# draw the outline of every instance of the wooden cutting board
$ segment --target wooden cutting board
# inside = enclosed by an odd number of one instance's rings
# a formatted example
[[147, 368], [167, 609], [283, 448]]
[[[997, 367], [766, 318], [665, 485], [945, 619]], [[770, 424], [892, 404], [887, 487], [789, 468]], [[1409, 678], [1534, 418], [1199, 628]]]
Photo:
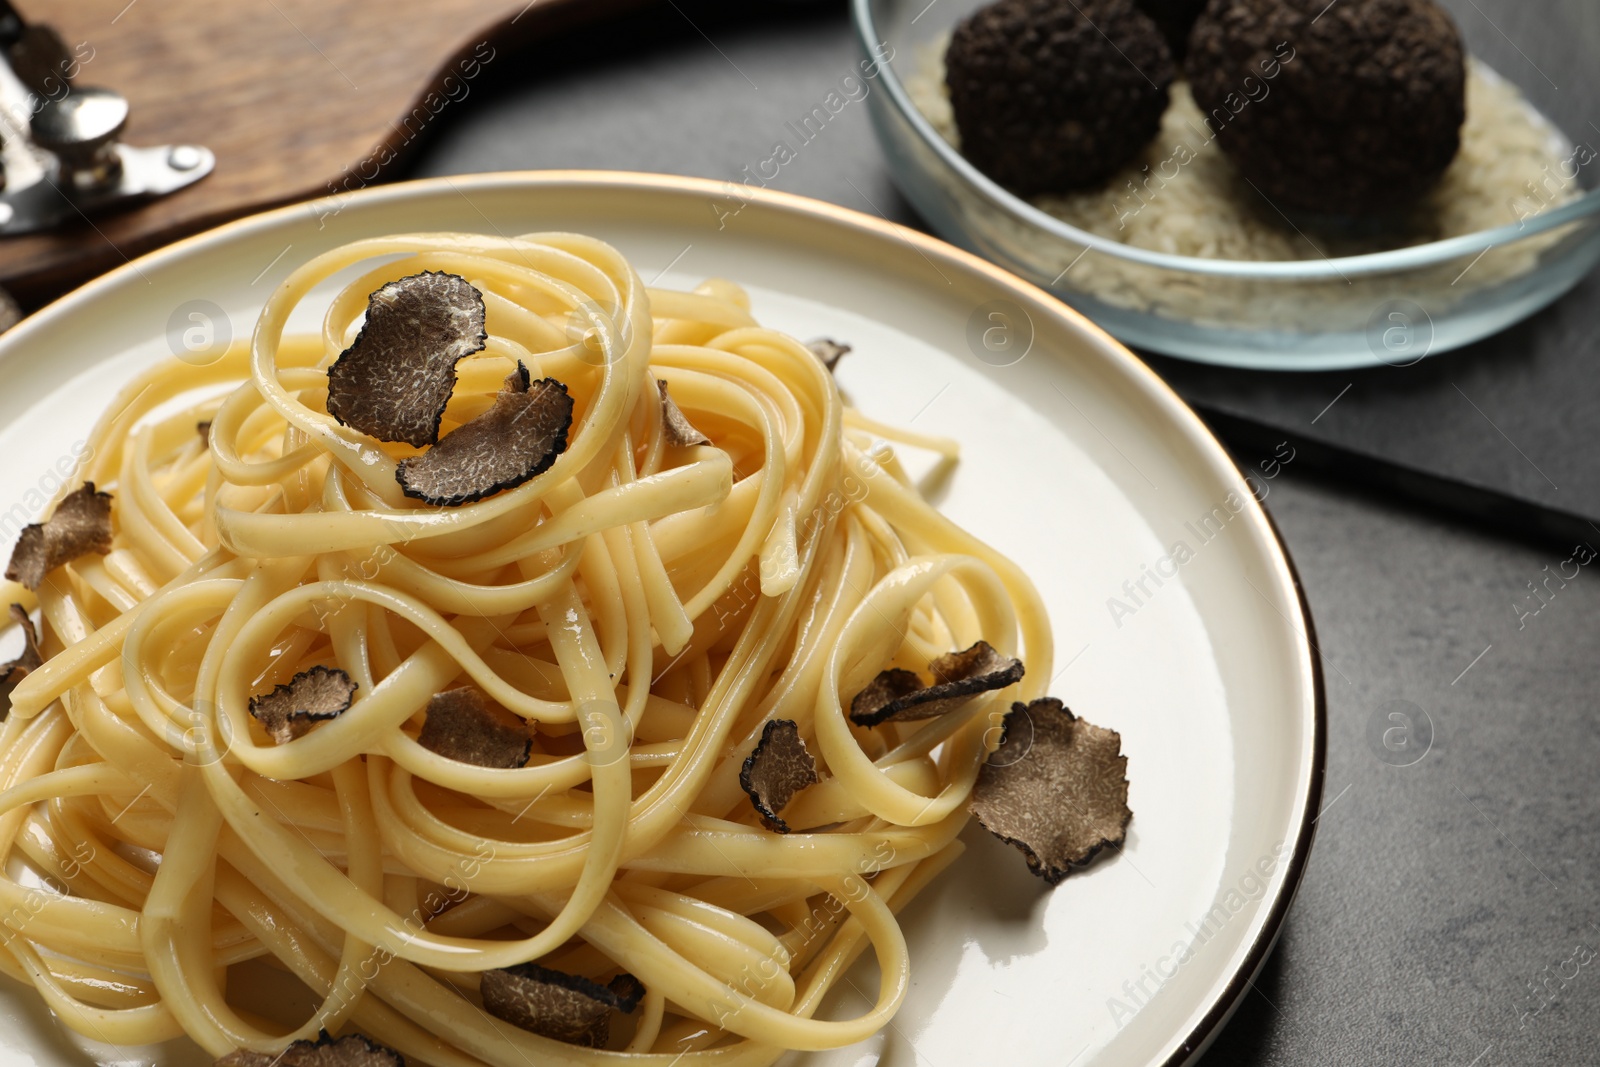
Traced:
[[59, 231], [0, 240], [0, 282], [27, 307], [36, 306], [84, 280], [168, 241], [270, 206], [359, 189], [388, 177], [407, 154], [466, 100], [488, 69], [516, 67], [518, 45], [604, 16], [646, 6], [649, 0], [220, 0], [73, 0], [72, 4], [18, 3], [25, 18], [53, 24], [83, 63], [75, 84], [113, 88], [129, 97], [132, 114], [123, 140], [134, 145], [193, 143], [209, 147], [218, 158], [213, 174], [169, 196], [83, 220]]

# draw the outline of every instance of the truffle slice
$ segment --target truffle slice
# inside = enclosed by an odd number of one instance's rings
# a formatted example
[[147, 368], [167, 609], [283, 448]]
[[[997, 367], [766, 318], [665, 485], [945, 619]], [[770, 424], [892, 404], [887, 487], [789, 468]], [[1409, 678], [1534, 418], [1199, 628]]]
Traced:
[[43, 524], [30, 524], [22, 529], [5, 574], [6, 579], [17, 581], [30, 590], [36, 590], [51, 570], [88, 553], [108, 554], [112, 547], [111, 509], [113, 500], [109, 493], [97, 492], [92, 482], [85, 482], [83, 486], [63, 498], [49, 519]]
[[1458, 152], [1465, 113], [1465, 50], [1455, 23], [1434, 0], [1243, 0], [1213, 0], [1195, 24], [1185, 65], [1194, 99], [1240, 173], [1276, 206], [1333, 217], [1385, 216], [1402, 211], [1436, 184]]
[[20, 604], [12, 603], [9, 609], [11, 618], [22, 630], [25, 646], [21, 654], [12, 660], [0, 665], [0, 722], [8, 716], [11, 706], [11, 694], [16, 686], [33, 670], [42, 665], [43, 660], [38, 643], [38, 634], [28, 613]]
[[1020, 680], [1026, 671], [1020, 660], [1000, 654], [986, 642], [980, 640], [967, 649], [942, 655], [929, 662], [929, 669], [936, 680], [934, 685], [925, 687], [913, 672], [897, 669], [883, 671], [851, 701], [850, 719], [859, 725], [869, 727], [892, 721], [926, 720], [951, 712], [973, 696], [983, 692], [1001, 689]]
[[405, 494], [439, 506], [460, 506], [522, 484], [548, 469], [566, 449], [574, 404], [564, 384], [550, 377], [531, 383], [527, 369], [520, 362], [488, 410], [459, 427], [426, 452], [399, 462], [395, 476]]
[[799, 734], [795, 721], [778, 719], [766, 723], [760, 740], [742, 766], [738, 780], [767, 828], [781, 834], [790, 833], [790, 826], [778, 815], [796, 793], [819, 780], [816, 763]]
[[276, 686], [271, 692], [252, 697], [249, 706], [250, 713], [261, 723], [275, 743], [283, 744], [303, 736], [316, 721], [329, 720], [349, 709], [358, 686], [344, 670], [317, 665], [294, 676], [289, 683]]
[[341, 354], [328, 371], [328, 411], [341, 423], [383, 441], [404, 442], [419, 447], [436, 443], [443, 413], [456, 383], [455, 364], [461, 359], [483, 349], [487, 337], [483, 296], [462, 277], [442, 272], [427, 271], [389, 282], [370, 295], [365, 321], [353, 344]]
[[612, 1010], [631, 1015], [645, 993], [643, 985], [629, 973], [619, 974], [606, 986], [585, 978], [526, 962], [514, 967], [483, 972], [480, 989], [484, 1007], [493, 1016], [548, 1038], [588, 1048], [603, 1048], [607, 1043]]
[[917, 674], [908, 670], [896, 668], [882, 671], [862, 690], [853, 699], [851, 705], [851, 719], [861, 725], [872, 725], [883, 720], [875, 717], [888, 709], [902, 707], [917, 694], [926, 692], [928, 688]]
[[1120, 734], [1079, 719], [1056, 698], [1042, 698], [1029, 704], [1015, 703], [1005, 718], [1002, 742], [979, 772], [968, 808], [991, 834], [1022, 851], [1031, 870], [1053, 886], [1077, 868], [1085, 865], [1105, 846], [1122, 844], [1132, 814], [1127, 805], [1126, 757], [1120, 754]]
[[475, 686], [464, 686], [439, 693], [430, 698], [423, 727], [417, 739], [422, 746], [448, 759], [490, 768], [520, 768], [526, 764], [532, 750], [532, 736], [525, 721], [489, 698]]
[[989, 177], [1021, 197], [1086, 188], [1105, 182], [1149, 144], [1157, 134], [1176, 70], [1166, 43], [1154, 22], [1128, 0], [1001, 0], [979, 9], [956, 26], [946, 55], [947, 83], [963, 154]]
[[818, 358], [831, 373], [835, 370], [839, 360], [853, 350], [851, 345], [824, 338], [820, 338], [807, 343], [806, 347]]
[[291, 1043], [282, 1052], [275, 1054], [243, 1049], [236, 1050], [216, 1060], [216, 1067], [405, 1067], [405, 1058], [397, 1051], [372, 1041], [363, 1034], [353, 1033], [335, 1039], [324, 1030], [315, 1041], [302, 1040]]
[[662, 405], [663, 433], [668, 443], [676, 447], [686, 447], [711, 443], [710, 439], [692, 425], [670, 396], [667, 382], [658, 378], [657, 383]]

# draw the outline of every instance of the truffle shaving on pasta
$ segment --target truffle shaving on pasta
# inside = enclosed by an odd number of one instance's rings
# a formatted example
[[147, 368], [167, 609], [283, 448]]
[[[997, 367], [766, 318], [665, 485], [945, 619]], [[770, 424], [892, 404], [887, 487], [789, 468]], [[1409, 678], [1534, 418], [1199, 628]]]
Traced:
[[[227, 1064], [746, 1067], [863, 1041], [890, 1023], [913, 979], [898, 912], [960, 854], [972, 796], [1013, 704], [1041, 700], [1054, 673], [1048, 613], [1024, 571], [924, 502], [894, 452], [931, 440], [882, 427], [847, 408], [824, 355], [758, 322], [740, 286], [712, 279], [691, 292], [648, 289], [620, 252], [584, 235], [411, 234], [361, 240], [305, 261], [265, 302], [252, 336], [204, 368], [169, 360], [129, 381], [90, 434], [80, 470], [18, 555], [4, 593], [23, 655], [7, 667], [10, 711], [0, 728], [0, 909], [6, 916], [0, 971], [35, 988], [66, 1027], [105, 1043], [140, 1047], [185, 1036]], [[851, 701], [892, 670], [910, 676], [919, 692], [852, 721]], [[864, 1008], [819, 1010], [861, 954], [877, 960]], [[306, 304], [324, 323], [320, 335], [288, 334], [290, 315]], [[69, 538], [87, 508], [111, 522]], [[284, 982], [304, 988], [299, 1010], [282, 1001]], [[323, 281], [354, 278], [329, 298]]]

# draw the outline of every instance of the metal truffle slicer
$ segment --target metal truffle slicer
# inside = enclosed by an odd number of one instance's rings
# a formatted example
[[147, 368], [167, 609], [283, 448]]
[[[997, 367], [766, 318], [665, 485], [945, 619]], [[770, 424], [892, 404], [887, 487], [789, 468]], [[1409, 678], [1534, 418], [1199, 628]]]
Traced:
[[43, 23], [27, 23], [7, 0], [0, 0], [0, 116], [0, 236], [40, 232], [83, 220], [92, 214], [168, 194], [201, 179], [215, 167], [214, 153], [198, 145], [131, 146], [120, 141], [130, 111], [127, 99], [115, 90], [75, 85], [87, 44], [70, 49], [57, 32]]

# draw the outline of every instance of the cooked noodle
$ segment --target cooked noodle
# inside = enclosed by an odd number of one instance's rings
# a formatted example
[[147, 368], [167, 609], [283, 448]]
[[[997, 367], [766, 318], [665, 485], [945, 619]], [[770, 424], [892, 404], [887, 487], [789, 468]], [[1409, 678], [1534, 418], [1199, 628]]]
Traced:
[[[240, 1048], [275, 1053], [291, 1040], [356, 1030], [426, 1064], [769, 1064], [786, 1050], [848, 1046], [883, 1028], [907, 994], [910, 963], [895, 913], [959, 854], [969, 792], [1010, 702], [1040, 697], [1052, 672], [1047, 614], [1023, 572], [924, 504], [882, 436], [894, 434], [847, 409], [829, 371], [802, 343], [757, 324], [738, 286], [711, 280], [691, 293], [648, 290], [616, 250], [584, 236], [422, 234], [358, 241], [300, 267], [266, 302], [252, 340], [203, 368], [171, 360], [131, 381], [93, 431], [80, 477], [114, 494], [115, 548], [51, 571], [36, 598], [12, 584], [5, 599], [40, 609], [46, 662], [18, 684], [0, 738], [0, 838], [11, 862], [0, 882], [1, 970], [35, 987], [67, 1027], [102, 1042], [140, 1046], [186, 1034], [216, 1057]], [[515, 361], [566, 384], [577, 403], [568, 446], [544, 474], [473, 504], [441, 509], [402, 496], [394, 468], [410, 447], [379, 444], [326, 414], [327, 366], [351, 341], [373, 289], [424, 269], [466, 277], [487, 302], [488, 347], [462, 362], [445, 432], [483, 411]], [[477, 999], [480, 972], [531, 960], [601, 981], [626, 970], [647, 992], [606, 1051], [557, 1042], [489, 1017]], [[981, 640], [1026, 660], [1026, 679], [935, 720], [859, 728], [845, 716], [851, 696], [886, 666], [923, 670], [931, 658]], [[520, 770], [482, 767], [441, 757], [415, 740], [430, 696], [469, 682], [535, 727], [532, 759]], [[786, 809], [787, 837], [764, 827], [739, 784], [739, 769], [771, 718], [794, 719], [824, 773]], [[359, 687], [350, 710], [281, 745], [250, 716], [249, 700], [316, 664], [344, 669]], [[230, 969], [248, 961], [290, 971], [321, 1003], [292, 1033], [271, 1023]], [[840, 1022], [814, 1017], [853, 959], [870, 947], [882, 976], [872, 1009]], [[324, 278], [366, 267], [328, 306], [321, 337], [284, 336], [289, 315]], [[713, 444], [669, 448], [655, 378]]]

